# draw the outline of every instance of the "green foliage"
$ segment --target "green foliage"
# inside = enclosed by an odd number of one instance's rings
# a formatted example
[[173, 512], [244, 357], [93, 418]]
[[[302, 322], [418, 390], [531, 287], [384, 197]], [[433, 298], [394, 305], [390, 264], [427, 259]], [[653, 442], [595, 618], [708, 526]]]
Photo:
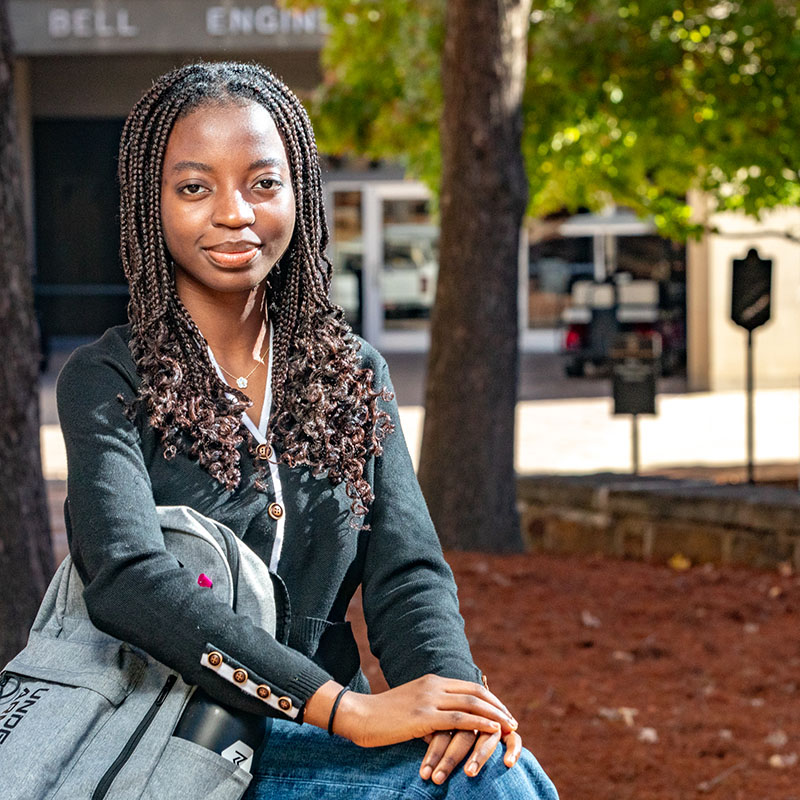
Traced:
[[[708, 192], [722, 209], [754, 214], [777, 205], [800, 205], [800, 86], [795, 77], [800, 71], [800, 20], [797, 0], [535, 0], [529, 38], [529, 60], [524, 106], [525, 119], [524, 148], [531, 190], [530, 213], [540, 215], [563, 208], [599, 208], [613, 201], [652, 215], [663, 232], [680, 239], [692, 231], [686, 195], [691, 188]], [[439, 168], [438, 123], [441, 107], [439, 76], [445, 0], [323, 0], [332, 32], [324, 51], [325, 84], [314, 99], [313, 114], [323, 150], [403, 159], [411, 171], [436, 186]]]
[[597, 206], [611, 199], [652, 215], [663, 232], [679, 237], [688, 232], [689, 211], [684, 198], [691, 188], [703, 189], [715, 198], [719, 208], [757, 214], [764, 208], [800, 202], [798, 125], [800, 114], [795, 76], [800, 68], [797, 4], [783, 0], [743, 0], [739, 2], [678, 2], [674, 0], [548, 0], [534, 14], [525, 105], [526, 121], [525, 150], [531, 184], [532, 208], [540, 213], [564, 207]]
[[442, 103], [440, 80], [440, 55], [443, 44], [444, 0], [297, 0], [288, 4], [297, 7], [319, 6], [325, 9], [330, 30], [322, 56], [324, 83], [313, 97], [311, 113], [321, 150], [340, 155], [364, 156], [375, 159], [389, 158], [404, 163], [410, 173], [425, 180], [433, 187], [437, 186], [441, 163], [438, 124]]

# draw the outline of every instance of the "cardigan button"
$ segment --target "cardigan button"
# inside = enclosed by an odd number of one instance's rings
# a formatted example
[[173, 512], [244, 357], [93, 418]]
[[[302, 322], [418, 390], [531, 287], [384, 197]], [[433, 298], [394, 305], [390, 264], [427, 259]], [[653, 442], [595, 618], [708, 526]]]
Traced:
[[256, 454], [258, 458], [264, 460], [268, 460], [272, 455], [272, 449], [271, 445], [264, 443], [258, 445], [256, 449]]
[[274, 502], [269, 505], [268, 509], [268, 513], [271, 518], [275, 520], [279, 519], [283, 516], [284, 512], [283, 507], [279, 504]]
[[218, 652], [214, 651], [208, 655], [208, 660], [209, 664], [213, 667], [217, 667], [221, 665], [223, 661], [222, 655]]
[[284, 696], [278, 699], [278, 705], [280, 709], [287, 712], [292, 709], [292, 703], [290, 698]]
[[245, 670], [240, 668], [235, 670], [232, 677], [235, 682], [239, 684], [243, 684], [247, 682], [248, 678], [248, 674]]
[[256, 690], [256, 694], [263, 700], [267, 700], [271, 694], [271, 690], [269, 686], [263, 684], [258, 686]]

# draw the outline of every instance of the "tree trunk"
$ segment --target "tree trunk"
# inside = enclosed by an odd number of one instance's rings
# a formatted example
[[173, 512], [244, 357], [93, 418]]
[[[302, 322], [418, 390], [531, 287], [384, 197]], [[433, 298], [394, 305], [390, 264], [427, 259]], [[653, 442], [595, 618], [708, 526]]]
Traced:
[[521, 549], [513, 457], [515, 412], [518, 374], [518, 271], [519, 235], [527, 201], [527, 183], [521, 151], [522, 104], [531, 0], [448, 0], [442, 72], [444, 106], [441, 124], [442, 158], [440, 266], [433, 318], [426, 393], [426, 409], [419, 477], [444, 548], [510, 551]]
[[39, 415], [38, 382], [40, 359], [38, 333], [34, 313], [30, 263], [27, 254], [22, 185], [13, 90], [13, 63], [8, 15], [5, 0], [0, 0], [0, 287], [0, 469], [0, 641], [0, 668], [25, 644], [28, 630], [54, 568], [48, 516], [39, 445]]

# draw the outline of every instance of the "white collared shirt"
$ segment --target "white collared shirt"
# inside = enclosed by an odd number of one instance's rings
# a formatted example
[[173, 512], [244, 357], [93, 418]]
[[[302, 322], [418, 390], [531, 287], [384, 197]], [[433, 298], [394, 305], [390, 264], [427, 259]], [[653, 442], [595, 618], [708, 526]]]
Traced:
[[[272, 407], [273, 339], [274, 328], [270, 323], [266, 388], [258, 427], [245, 411], [242, 415], [242, 421], [259, 444], [267, 444], [267, 429]], [[268, 462], [274, 493], [274, 502], [278, 504], [284, 509], [284, 513], [277, 519], [275, 535], [268, 569], [275, 573], [280, 559], [284, 539], [285, 519], [285, 507], [279, 473], [278, 466], [273, 456]], [[208, 347], [209, 357], [223, 383], [228, 383], [210, 347]], [[233, 395], [227, 395], [233, 399]]]

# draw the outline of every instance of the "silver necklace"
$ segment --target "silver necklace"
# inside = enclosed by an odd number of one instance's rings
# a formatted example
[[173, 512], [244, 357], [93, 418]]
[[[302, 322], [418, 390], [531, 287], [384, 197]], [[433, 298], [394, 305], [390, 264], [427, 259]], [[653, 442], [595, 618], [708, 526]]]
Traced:
[[221, 370], [230, 377], [235, 379], [236, 385], [241, 389], [246, 389], [248, 385], [248, 380], [261, 365], [264, 364], [264, 357], [268, 351], [269, 345], [257, 360], [257, 363], [253, 369], [245, 376], [238, 376], [238, 377], [227, 370], [218, 362]]

